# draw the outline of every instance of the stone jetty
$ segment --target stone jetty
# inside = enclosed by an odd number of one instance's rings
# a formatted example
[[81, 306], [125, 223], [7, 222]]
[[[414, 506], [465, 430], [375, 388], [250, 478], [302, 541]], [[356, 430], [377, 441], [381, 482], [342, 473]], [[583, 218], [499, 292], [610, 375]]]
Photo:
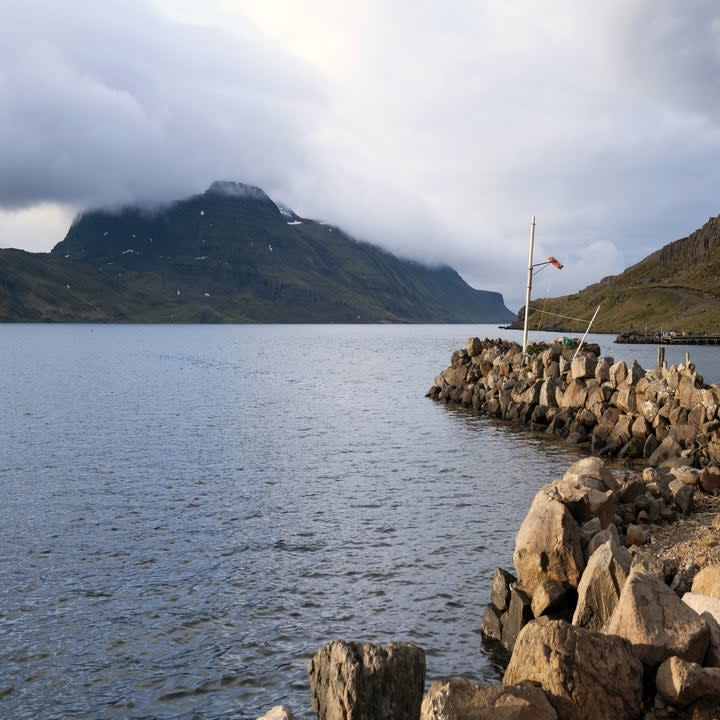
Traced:
[[[720, 464], [720, 387], [706, 384], [693, 364], [657, 368], [646, 371], [636, 361], [629, 365], [609, 357], [600, 357], [597, 345], [585, 346], [573, 360], [561, 343], [530, 345], [530, 359], [523, 363], [521, 346], [511, 341], [469, 338], [465, 348], [452, 353], [451, 365], [437, 376], [427, 395], [436, 400], [459, 405], [579, 444], [587, 445], [591, 453], [598, 456], [634, 459], [644, 458], [650, 466], [691, 465], [699, 468]], [[720, 473], [707, 474], [707, 482], [720, 488]]]

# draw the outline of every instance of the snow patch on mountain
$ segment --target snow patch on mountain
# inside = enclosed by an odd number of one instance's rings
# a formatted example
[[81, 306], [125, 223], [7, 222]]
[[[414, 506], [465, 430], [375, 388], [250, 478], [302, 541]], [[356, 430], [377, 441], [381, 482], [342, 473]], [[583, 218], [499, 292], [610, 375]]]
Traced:
[[205, 193], [210, 194], [222, 195], [230, 197], [235, 197], [259, 199], [269, 199], [265, 192], [261, 189], [255, 186], [247, 185], [243, 183], [230, 181], [214, 181]]

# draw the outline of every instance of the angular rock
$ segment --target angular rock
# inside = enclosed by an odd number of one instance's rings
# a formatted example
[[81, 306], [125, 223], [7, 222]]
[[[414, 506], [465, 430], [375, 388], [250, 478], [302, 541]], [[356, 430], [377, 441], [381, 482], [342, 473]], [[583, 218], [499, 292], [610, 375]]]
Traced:
[[642, 525], [629, 524], [626, 533], [626, 543], [628, 547], [637, 546], [642, 546], [646, 544], [650, 541], [650, 531], [647, 527]]
[[259, 720], [293, 720], [293, 713], [286, 707], [281, 705], [274, 707], [262, 716], [256, 719]]
[[549, 378], [544, 381], [541, 386], [539, 400], [540, 404], [549, 407], [558, 407], [557, 398], [557, 392], [560, 385], [559, 379], [553, 378]]
[[663, 699], [673, 706], [680, 707], [685, 707], [699, 699], [714, 700], [720, 701], [720, 668], [703, 668], [698, 664], [686, 661], [676, 657], [671, 657], [659, 667], [656, 676], [656, 686]]
[[430, 688], [422, 703], [420, 720], [557, 720], [557, 714], [541, 689], [529, 683], [507, 686], [481, 686], [464, 679], [437, 680]]
[[625, 381], [628, 375], [627, 365], [622, 360], [615, 363], [610, 367], [609, 372], [610, 379], [609, 380], [613, 387], [617, 388], [620, 384]]
[[572, 479], [576, 479], [580, 481], [583, 477], [588, 476], [596, 479], [603, 483], [605, 490], [619, 491], [620, 485], [612, 471], [602, 459], [597, 457], [592, 456], [576, 461], [565, 473], [562, 480]]
[[558, 405], [562, 408], [574, 407], [579, 408], [584, 407], [587, 399], [587, 388], [584, 380], [580, 379], [573, 379], [567, 386], [565, 390], [562, 394], [558, 393]]
[[453, 387], [462, 387], [465, 383], [467, 372], [466, 366], [462, 365], [457, 367], [449, 368], [442, 373], [443, 378], [447, 384]]
[[614, 362], [613, 357], [601, 357], [597, 362], [595, 370], [595, 378], [601, 383], [606, 382], [610, 380], [610, 369]]
[[720, 565], [709, 565], [699, 571], [695, 577], [692, 584], [692, 593], [703, 595], [714, 598], [720, 598]]
[[423, 695], [425, 674], [425, 654], [418, 646], [408, 643], [390, 643], [385, 646], [334, 641], [321, 648], [313, 657], [308, 666], [313, 711], [320, 720], [418, 720]]
[[563, 605], [567, 594], [565, 588], [554, 581], [550, 580], [544, 582], [538, 586], [532, 596], [531, 607], [532, 613], [535, 618], [552, 613]]
[[510, 586], [518, 580], [512, 574], [500, 568], [496, 568], [493, 578], [491, 588], [491, 603], [501, 612], [507, 610], [510, 599]]
[[569, 478], [554, 482], [543, 490], [547, 496], [560, 502], [569, 510], [573, 517], [579, 524], [596, 517], [600, 520], [601, 528], [605, 528], [611, 522], [616, 513], [618, 504], [616, 494], [610, 491], [601, 492], [580, 481]]
[[579, 354], [571, 361], [571, 369], [570, 373], [573, 379], [577, 379], [594, 378], [597, 364], [597, 358], [591, 355]]
[[586, 549], [586, 557], [591, 557], [594, 552], [607, 541], [614, 541], [619, 543], [620, 541], [616, 525], [614, 523], [599, 532], [591, 538]]
[[491, 603], [486, 606], [481, 624], [481, 633], [484, 637], [497, 642], [502, 642], [502, 627], [500, 611]]
[[478, 337], [472, 337], [467, 339], [466, 346], [466, 350], [467, 354], [471, 357], [476, 356], [481, 354], [482, 350], [482, 343]]
[[664, 438], [658, 447], [648, 459], [648, 464], [653, 467], [657, 467], [669, 460], [680, 456], [682, 449], [678, 442], [672, 437], [668, 435], [668, 436]]
[[631, 642], [638, 656], [646, 667], [654, 667], [674, 655], [692, 662], [701, 662], [709, 645], [709, 631], [706, 624], [699, 615], [685, 604], [666, 584], [656, 577], [633, 572], [626, 580], [616, 607], [605, 628], [606, 633], [623, 637]]
[[539, 683], [562, 720], [625, 720], [636, 717], [641, 710], [642, 692], [642, 666], [629, 643], [625, 639], [593, 632], [561, 621], [542, 618], [528, 624], [519, 635], [503, 680], [504, 684], [511, 685], [527, 680]]
[[531, 605], [531, 601], [527, 594], [518, 587], [516, 582], [510, 589], [510, 600], [508, 609], [501, 617], [502, 630], [501, 631], [501, 643], [511, 652], [516, 639], [521, 630], [532, 618]]
[[682, 600], [686, 604], [701, 616], [708, 626], [710, 633], [710, 643], [704, 659], [703, 664], [707, 666], [720, 667], [720, 599], [697, 594], [691, 592], [683, 595]]
[[513, 560], [519, 580], [525, 590], [531, 595], [539, 585], [547, 580], [554, 580], [565, 587], [576, 588], [585, 565], [581, 544], [581, 535], [579, 526], [567, 508], [560, 502], [548, 498], [543, 492], [538, 492], [528, 513], [517, 534]]
[[632, 557], [629, 552], [616, 541], [609, 540], [592, 554], [584, 571], [578, 589], [578, 600], [571, 623], [600, 633], [616, 607], [624, 584], [630, 572]]
[[694, 492], [692, 486], [676, 478], [668, 484], [674, 506], [683, 513], [687, 514], [692, 508]]
[[715, 466], [711, 466], [703, 469], [700, 476], [700, 486], [702, 487], [703, 491], [709, 494], [716, 495], [720, 493], [720, 467]]

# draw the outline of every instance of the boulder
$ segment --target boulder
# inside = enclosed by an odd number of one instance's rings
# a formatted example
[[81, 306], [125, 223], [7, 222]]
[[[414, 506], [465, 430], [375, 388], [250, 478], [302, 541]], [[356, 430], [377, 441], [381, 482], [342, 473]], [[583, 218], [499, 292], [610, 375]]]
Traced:
[[539, 403], [544, 406], [549, 407], [558, 407], [557, 396], [558, 390], [560, 386], [560, 380], [556, 378], [549, 378], [544, 380], [540, 388]]
[[672, 502], [676, 508], [685, 514], [689, 513], [692, 508], [694, 491], [692, 486], [689, 485], [682, 480], [675, 478], [668, 483], [668, 488], [671, 494]]
[[710, 633], [710, 643], [704, 659], [703, 664], [707, 666], [720, 667], [720, 599], [697, 594], [692, 592], [683, 594], [682, 600], [690, 607], [701, 616], [708, 626]]
[[591, 557], [594, 552], [607, 541], [613, 540], [619, 543], [619, 536], [616, 525], [614, 523], [599, 532], [591, 538], [586, 549], [586, 556], [587, 558]]
[[562, 394], [557, 394], [558, 405], [562, 408], [567, 408], [572, 407], [579, 408], [584, 407], [587, 399], [587, 389], [585, 381], [581, 379], [573, 379], [567, 386], [565, 390]]
[[692, 593], [703, 595], [714, 598], [720, 598], [720, 565], [708, 565], [699, 571], [695, 577], [692, 584]]
[[626, 543], [628, 547], [637, 546], [643, 546], [649, 542], [651, 536], [649, 528], [643, 525], [631, 524], [627, 526], [626, 537]]
[[501, 643], [511, 652], [516, 639], [521, 629], [532, 619], [531, 605], [531, 601], [527, 594], [514, 583], [510, 589], [510, 598], [508, 610], [502, 614], [500, 619], [502, 627], [501, 632]]
[[447, 384], [453, 387], [462, 387], [465, 383], [467, 372], [467, 367], [463, 365], [446, 369], [442, 374], [442, 376]]
[[425, 675], [425, 655], [421, 648], [409, 643], [390, 643], [385, 646], [334, 641], [321, 648], [313, 657], [308, 666], [313, 711], [320, 720], [417, 720], [423, 696]]
[[502, 642], [502, 624], [500, 611], [491, 603], [486, 606], [481, 624], [481, 633], [484, 638], [498, 642]]
[[571, 623], [600, 633], [615, 609], [624, 584], [630, 572], [632, 557], [630, 553], [615, 540], [611, 539], [604, 543], [591, 555], [578, 587], [578, 600]]
[[613, 357], [601, 357], [597, 362], [595, 370], [595, 378], [601, 383], [610, 381], [610, 369], [614, 362]]
[[662, 441], [655, 451], [651, 455], [648, 459], [648, 464], [652, 467], [657, 467], [671, 459], [679, 457], [682, 451], [681, 445], [671, 436], [667, 435]]
[[597, 364], [597, 358], [591, 355], [579, 354], [571, 361], [571, 369], [570, 373], [573, 379], [577, 379], [594, 378]]
[[616, 495], [610, 490], [603, 492], [590, 487], [579, 480], [568, 478], [553, 483], [543, 490], [549, 497], [562, 503], [570, 512], [579, 525], [593, 518], [599, 518], [602, 530], [611, 523], [616, 513], [618, 504]]
[[621, 638], [602, 634], [571, 625], [563, 621], [542, 618], [528, 624], [519, 635], [503, 680], [504, 684], [511, 685], [528, 680], [539, 684], [562, 720], [625, 720], [636, 717], [641, 710], [642, 692], [642, 667], [629, 642]]
[[577, 461], [564, 473], [563, 480], [574, 479], [580, 480], [584, 477], [590, 477], [599, 481], [604, 485], [603, 489], [617, 492], [620, 488], [620, 484], [613, 473], [604, 461], [600, 458], [592, 456]]
[[557, 714], [541, 689], [530, 683], [523, 683], [511, 686], [481, 686], [464, 679], [437, 680], [430, 688], [423, 701], [419, 720], [557, 720]]
[[710, 466], [702, 469], [700, 476], [700, 485], [704, 492], [709, 494], [716, 495], [720, 493], [720, 467], [714, 466]]
[[635, 387], [624, 382], [618, 388], [618, 395], [615, 402], [616, 406], [625, 413], [635, 413], [638, 409]]
[[606, 633], [623, 637], [631, 642], [638, 656], [647, 667], [654, 667], [674, 655], [692, 662], [701, 662], [709, 645], [709, 631], [707, 625], [697, 613], [690, 608], [661, 580], [653, 576], [632, 572], [625, 582], [616, 607], [605, 627]]
[[535, 618], [554, 612], [563, 605], [567, 593], [563, 586], [552, 580], [548, 580], [538, 586], [532, 596], [531, 607], [532, 613]]
[[703, 668], [698, 664], [686, 661], [677, 657], [671, 657], [659, 667], [656, 676], [656, 688], [666, 702], [677, 707], [685, 707], [699, 699], [720, 701], [720, 668]]
[[581, 535], [579, 526], [567, 508], [561, 502], [549, 498], [541, 491], [536, 495], [529, 512], [518, 531], [513, 558], [518, 578], [524, 589], [531, 595], [539, 585], [548, 580], [553, 580], [567, 588], [577, 588], [585, 564], [581, 544]]
[[625, 381], [628, 375], [628, 371], [626, 363], [621, 360], [612, 365], [609, 370], [609, 381], [613, 387], [617, 388], [621, 383]]
[[466, 351], [469, 357], [479, 356], [482, 352], [482, 343], [479, 338], [475, 337], [467, 338], [466, 347]]
[[493, 578], [491, 588], [491, 602], [500, 612], [504, 612], [508, 608], [510, 600], [510, 586], [518, 580], [512, 574], [500, 568], [496, 568]]
[[259, 720], [293, 720], [293, 713], [286, 707], [281, 705], [274, 707], [262, 716], [256, 719]]

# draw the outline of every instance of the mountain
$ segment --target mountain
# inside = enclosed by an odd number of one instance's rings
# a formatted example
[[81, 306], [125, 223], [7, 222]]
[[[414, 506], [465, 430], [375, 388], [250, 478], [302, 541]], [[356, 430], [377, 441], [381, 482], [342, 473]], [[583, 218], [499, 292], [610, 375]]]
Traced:
[[233, 182], [214, 182], [206, 192], [160, 208], [127, 207], [117, 211], [92, 209], [75, 219], [65, 238], [48, 254], [33, 254], [15, 250], [0, 250], [0, 320], [11, 321], [208, 322], [506, 322], [513, 318], [499, 293], [473, 289], [450, 267], [432, 268], [399, 258], [370, 244], [357, 241], [337, 227], [304, 218], [273, 202], [260, 188]]
[[[720, 333], [720, 216], [709, 219], [705, 225], [688, 236], [668, 244], [618, 275], [607, 277], [575, 294], [549, 299], [534, 299], [531, 304], [530, 327], [537, 328], [563, 330], [584, 330], [587, 322], [575, 322], [545, 314], [544, 311], [577, 318], [590, 318], [599, 304], [601, 308], [592, 329], [597, 332], [625, 333], [633, 331], [652, 334], [665, 330], [692, 333]], [[519, 313], [515, 326], [523, 326], [524, 308]]]

